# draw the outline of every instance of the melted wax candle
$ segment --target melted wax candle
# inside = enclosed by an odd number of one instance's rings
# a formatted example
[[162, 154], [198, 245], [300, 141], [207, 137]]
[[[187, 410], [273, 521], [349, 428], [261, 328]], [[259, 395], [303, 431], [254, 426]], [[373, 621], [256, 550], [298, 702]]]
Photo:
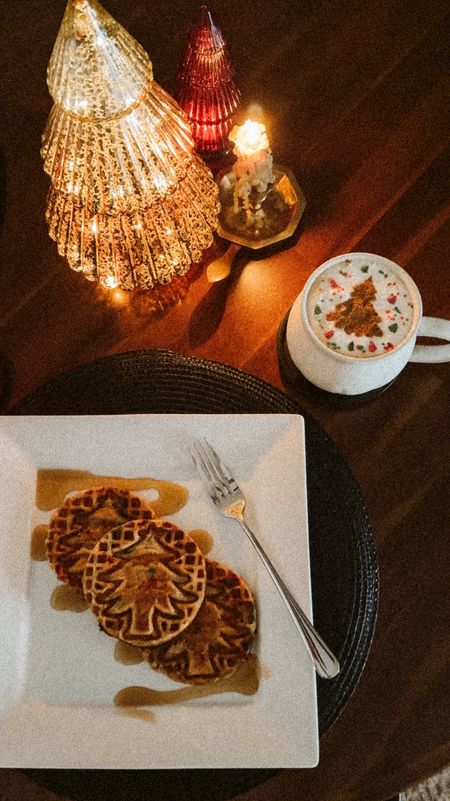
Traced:
[[242, 126], [235, 126], [230, 135], [230, 139], [235, 143], [234, 151], [237, 159], [232, 168], [235, 177], [234, 200], [234, 209], [236, 213], [241, 199], [248, 216], [250, 212], [250, 203], [249, 198], [252, 191], [262, 195], [275, 180], [275, 176], [273, 172], [273, 160], [264, 124], [248, 119]]

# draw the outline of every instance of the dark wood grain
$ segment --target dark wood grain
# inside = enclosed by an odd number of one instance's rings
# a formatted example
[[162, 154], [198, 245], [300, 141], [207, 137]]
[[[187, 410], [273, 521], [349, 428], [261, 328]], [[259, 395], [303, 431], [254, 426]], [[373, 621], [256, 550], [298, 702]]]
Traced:
[[[294, 395], [282, 382], [277, 359], [278, 326], [312, 270], [327, 258], [348, 251], [367, 251], [393, 258], [410, 272], [422, 292], [425, 314], [450, 317], [448, 254], [450, 250], [450, 54], [448, 5], [442, 0], [374, 0], [311, 0], [274, 3], [211, 2], [212, 14], [227, 38], [245, 104], [258, 101], [264, 109], [275, 159], [294, 170], [307, 198], [307, 208], [297, 240], [262, 258], [242, 251], [230, 280], [211, 287], [201, 267], [163, 291], [134, 294], [118, 305], [109, 294], [69, 270], [48, 237], [43, 214], [48, 183], [39, 156], [40, 137], [51, 105], [44, 74], [65, 5], [65, 0], [4, 0], [0, 4], [1, 67], [0, 344], [3, 388], [10, 388], [9, 398], [2, 396], [3, 413], [52, 375], [102, 355], [141, 348], [166, 348], [235, 365]], [[285, 771], [240, 797], [254, 801], [363, 801], [382, 801], [450, 762], [448, 699], [450, 654], [448, 581], [448, 517], [449, 366], [409, 364], [395, 383], [369, 405], [343, 410], [303, 397], [302, 402], [336, 441], [360, 484], [374, 530], [380, 561], [381, 587], [379, 620], [371, 653], [359, 686], [338, 720], [322, 740], [320, 765], [312, 771]], [[194, 1], [104, 0], [105, 5], [150, 52], [157, 81], [173, 93], [187, 26], [198, 11]], [[55, 797], [14, 771], [0, 771], [0, 799], [46, 800]], [[225, 247], [219, 241], [207, 256], [208, 260]]]

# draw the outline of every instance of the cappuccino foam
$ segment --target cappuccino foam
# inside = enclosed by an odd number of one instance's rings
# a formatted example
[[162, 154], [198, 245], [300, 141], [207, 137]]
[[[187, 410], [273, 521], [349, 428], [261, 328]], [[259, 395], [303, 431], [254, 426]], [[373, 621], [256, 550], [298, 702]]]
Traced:
[[414, 306], [411, 294], [399, 274], [382, 261], [362, 255], [356, 255], [333, 264], [322, 272], [313, 284], [308, 294], [307, 307], [308, 320], [314, 332], [321, 342], [331, 349], [351, 357], [364, 358], [382, 355], [397, 348], [412, 329]]

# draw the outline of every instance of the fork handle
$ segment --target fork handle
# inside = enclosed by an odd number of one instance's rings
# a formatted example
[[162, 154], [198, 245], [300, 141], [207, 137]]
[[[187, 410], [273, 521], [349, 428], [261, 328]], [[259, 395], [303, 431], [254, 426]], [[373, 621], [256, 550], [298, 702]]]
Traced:
[[242, 517], [237, 518], [258, 554], [272, 579], [288, 609], [302, 637], [314, 663], [317, 673], [324, 678], [333, 678], [340, 672], [339, 662], [322, 639], [284, 583], [257, 539]]

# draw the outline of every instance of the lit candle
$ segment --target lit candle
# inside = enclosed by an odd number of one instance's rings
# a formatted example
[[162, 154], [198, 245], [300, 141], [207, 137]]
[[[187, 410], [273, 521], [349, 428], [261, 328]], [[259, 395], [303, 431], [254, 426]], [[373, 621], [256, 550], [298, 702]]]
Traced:
[[236, 180], [234, 194], [235, 212], [241, 198], [245, 209], [249, 213], [250, 205], [249, 198], [252, 191], [262, 195], [275, 180], [275, 176], [273, 172], [273, 159], [265, 127], [262, 123], [249, 119], [243, 125], [235, 127], [230, 134], [230, 138], [235, 144], [234, 152], [237, 157], [237, 161], [233, 165], [232, 169]]

